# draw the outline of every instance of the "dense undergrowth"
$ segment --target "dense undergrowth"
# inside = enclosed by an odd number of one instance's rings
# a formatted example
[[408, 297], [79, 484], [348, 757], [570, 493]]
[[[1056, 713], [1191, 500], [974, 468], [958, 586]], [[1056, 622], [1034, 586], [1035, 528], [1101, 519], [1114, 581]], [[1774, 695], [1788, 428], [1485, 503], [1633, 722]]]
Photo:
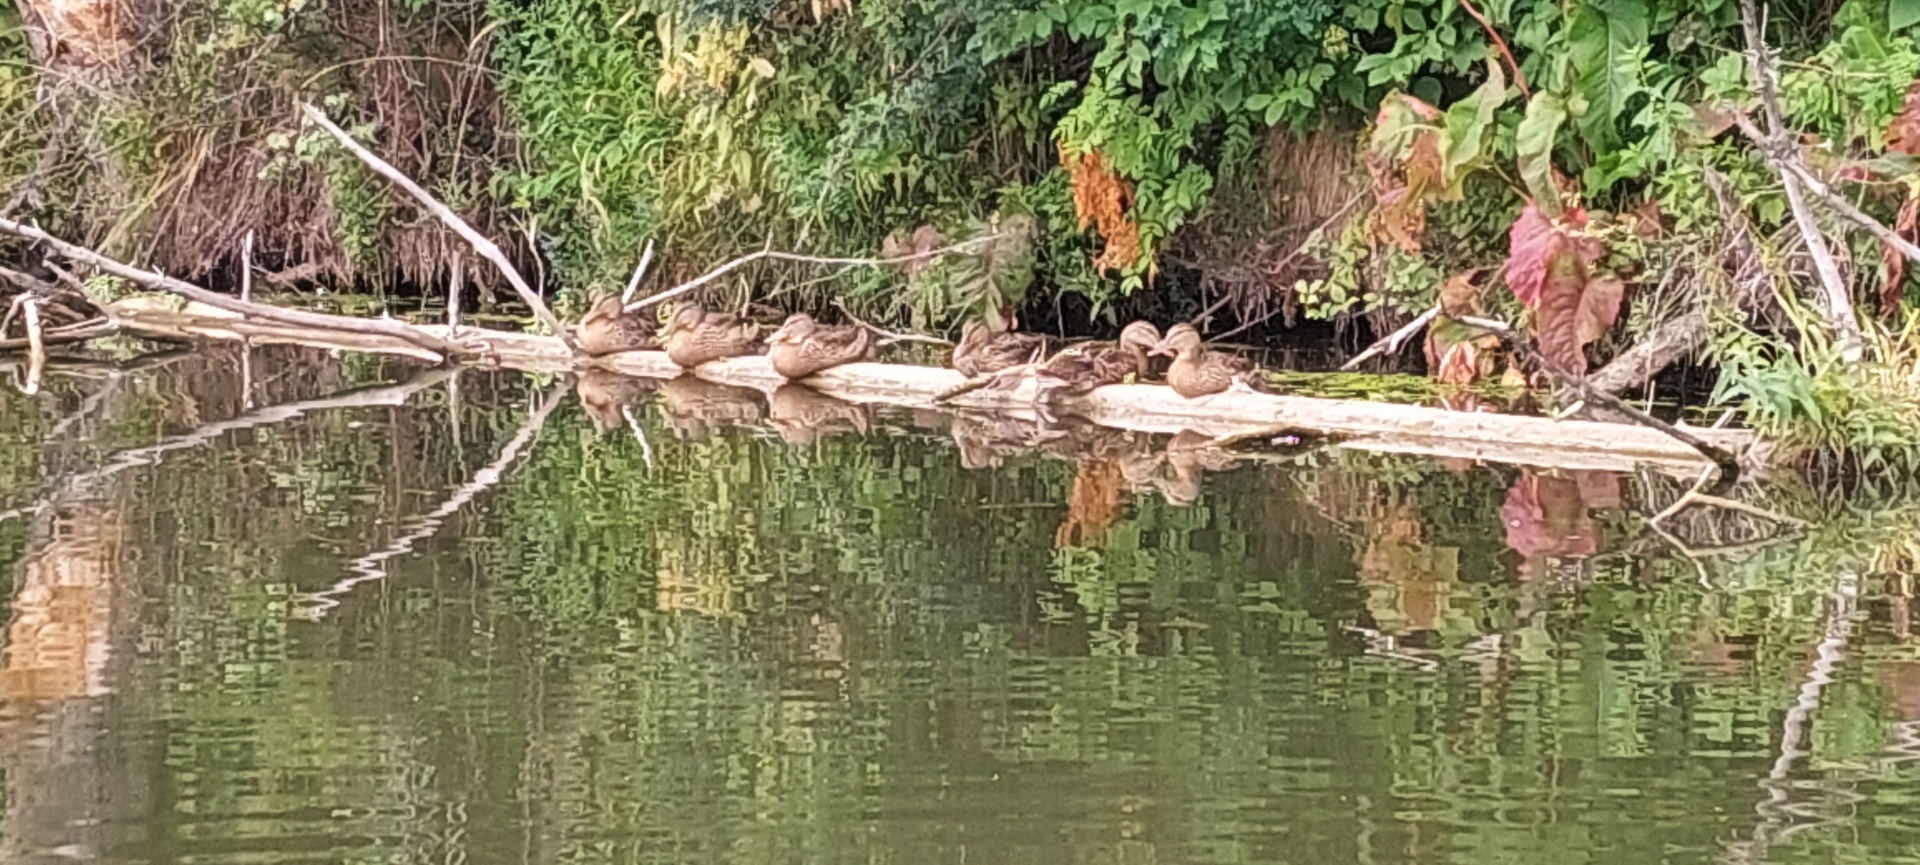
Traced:
[[[488, 3], [364, 0], [334, 5], [220, 0], [174, 7], [166, 39], [109, 86], [61, 90], [55, 75], [34, 76], [16, 23], [0, 26], [1, 170], [17, 208], [64, 232], [173, 272], [229, 277], [242, 236], [255, 231], [263, 265], [293, 284], [437, 285], [464, 250], [296, 121], [299, 100], [316, 101], [498, 239], [565, 301], [623, 281], [649, 239], [664, 250], [655, 283], [691, 275], [733, 255], [769, 247], [832, 255], [899, 255], [993, 237], [925, 267], [749, 267], [715, 289], [730, 301], [817, 308], [837, 298], [867, 316], [941, 329], [968, 315], [1015, 312], [1081, 331], [1145, 309], [1172, 319], [1225, 299], [1228, 321], [1405, 317], [1434, 303], [1445, 284], [1463, 285], [1449, 310], [1527, 318], [1553, 362], [1580, 368], [1684, 312], [1713, 311], [1724, 398], [1744, 404], [1760, 427], [1795, 430], [1809, 448], [1870, 466], [1866, 453], [1913, 446], [1914, 388], [1903, 266], [1823, 212], [1819, 216], [1858, 299], [1891, 322], [1876, 336], [1885, 368], [1833, 361], [1794, 311], [1813, 280], [1777, 179], [1730, 123], [1732, 111], [1755, 108], [1736, 3], [1721, 0], [1235, 2], [1231, 0], [727, 0], [492, 0]], [[1904, 96], [1920, 67], [1906, 3], [1774, 3], [1767, 35], [1780, 50], [1784, 112], [1815, 170], [1870, 213], [1911, 233], [1916, 174], [1898, 133]], [[1438, 346], [1435, 365], [1465, 377], [1498, 371], [1498, 364]], [[1736, 234], [1758, 249], [1755, 272], [1731, 274], [1723, 253]]]

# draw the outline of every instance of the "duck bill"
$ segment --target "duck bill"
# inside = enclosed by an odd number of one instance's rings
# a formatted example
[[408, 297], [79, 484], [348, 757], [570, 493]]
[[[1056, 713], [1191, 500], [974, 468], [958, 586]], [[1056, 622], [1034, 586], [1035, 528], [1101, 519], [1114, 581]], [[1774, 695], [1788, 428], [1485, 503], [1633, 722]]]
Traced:
[[1174, 355], [1175, 351], [1165, 342], [1154, 344], [1148, 351], [1148, 356], [1170, 357]]

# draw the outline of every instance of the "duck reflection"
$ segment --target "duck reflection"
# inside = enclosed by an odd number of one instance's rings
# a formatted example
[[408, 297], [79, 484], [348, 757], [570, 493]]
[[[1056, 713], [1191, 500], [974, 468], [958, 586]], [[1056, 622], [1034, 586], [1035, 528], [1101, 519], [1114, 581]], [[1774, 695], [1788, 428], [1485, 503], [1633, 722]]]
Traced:
[[745, 425], [759, 421], [766, 411], [760, 392], [747, 388], [716, 383], [688, 375], [682, 375], [659, 385], [659, 402], [676, 437], [682, 440], [695, 440], [704, 438], [720, 427]]
[[871, 423], [868, 407], [829, 396], [804, 385], [786, 384], [775, 389], [768, 397], [768, 420], [783, 440], [795, 446], [810, 445], [822, 437], [849, 432], [863, 435], [869, 431]]
[[585, 368], [576, 373], [575, 394], [598, 433], [604, 433], [621, 427], [626, 424], [625, 409], [658, 387], [656, 382], [597, 368]]
[[1000, 467], [1007, 457], [1034, 450], [1049, 439], [1065, 435], [1062, 431], [1044, 431], [1037, 422], [995, 413], [954, 412], [948, 432], [959, 450], [961, 467], [971, 470]]

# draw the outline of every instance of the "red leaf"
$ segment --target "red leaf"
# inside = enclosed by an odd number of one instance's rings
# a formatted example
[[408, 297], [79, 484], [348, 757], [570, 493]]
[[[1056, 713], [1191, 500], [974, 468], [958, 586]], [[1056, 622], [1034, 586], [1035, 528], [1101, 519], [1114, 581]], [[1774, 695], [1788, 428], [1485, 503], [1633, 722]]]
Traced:
[[[1897, 313], [1904, 296], [1906, 257], [1890, 245], [1882, 243], [1881, 254], [1886, 274], [1880, 298], [1880, 311], [1883, 316], [1892, 316]], [[1897, 215], [1895, 231], [1903, 237], [1913, 242], [1920, 233], [1916, 228], [1916, 217], [1920, 215], [1920, 198], [1910, 192]]]
[[1586, 237], [1575, 237], [1565, 230], [1585, 228], [1589, 220], [1584, 210], [1576, 205], [1568, 207], [1560, 223], [1555, 223], [1542, 213], [1535, 202], [1529, 200], [1510, 230], [1510, 256], [1505, 266], [1504, 275], [1507, 283], [1521, 302], [1530, 307], [1537, 303], [1549, 258], [1571, 241], [1589, 263], [1598, 259], [1603, 251], [1597, 240]]
[[1586, 364], [1579, 332], [1583, 300], [1589, 280], [1587, 264], [1562, 237], [1548, 255], [1545, 272], [1535, 307], [1536, 344], [1541, 355], [1560, 369], [1576, 374], [1585, 373]]
[[1916, 81], [1907, 91], [1901, 110], [1892, 121], [1885, 132], [1885, 141], [1888, 151], [1920, 156], [1920, 81]]
[[1504, 275], [1507, 284], [1522, 304], [1531, 307], [1537, 303], [1548, 260], [1561, 241], [1560, 233], [1533, 201], [1529, 201], [1510, 229], [1510, 256], [1505, 266]]

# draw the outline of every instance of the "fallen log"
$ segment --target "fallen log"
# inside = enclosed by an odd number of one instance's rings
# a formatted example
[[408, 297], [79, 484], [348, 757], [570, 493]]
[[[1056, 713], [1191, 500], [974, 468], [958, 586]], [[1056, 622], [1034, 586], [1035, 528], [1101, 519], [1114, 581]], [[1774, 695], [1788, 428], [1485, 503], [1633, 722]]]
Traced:
[[[1421, 406], [1234, 392], [1188, 401], [1161, 385], [1113, 385], [1054, 402], [1053, 410], [1109, 427], [1155, 433], [1198, 432], [1213, 436], [1229, 436], [1287, 428], [1340, 438], [1342, 447], [1567, 469], [1629, 471], [1643, 466], [1690, 477], [1709, 464], [1697, 451], [1656, 430], [1638, 426], [1524, 416], [1458, 412]], [[181, 312], [147, 308], [114, 313], [129, 328], [145, 334], [294, 343], [334, 349], [422, 356], [418, 344], [396, 337], [328, 332], [304, 340], [295, 328], [218, 316], [191, 306]], [[554, 337], [462, 327], [461, 341], [480, 348], [483, 359], [509, 368], [557, 373], [576, 371], [582, 363], [636, 377], [666, 379], [682, 374], [663, 352], [630, 352], [582, 361]], [[856, 363], [827, 370], [805, 382], [822, 393], [851, 402], [924, 408], [966, 380], [960, 373], [946, 368], [880, 363]], [[706, 380], [770, 392], [784, 383], [763, 357], [742, 357], [703, 365], [694, 374]], [[1015, 389], [975, 391], [953, 400], [954, 406], [1022, 412], [1034, 407], [1031, 383]], [[1740, 452], [1755, 442], [1750, 432], [1687, 427], [1687, 431], [1724, 449]], [[416, 326], [423, 335], [445, 339], [445, 326]]]

